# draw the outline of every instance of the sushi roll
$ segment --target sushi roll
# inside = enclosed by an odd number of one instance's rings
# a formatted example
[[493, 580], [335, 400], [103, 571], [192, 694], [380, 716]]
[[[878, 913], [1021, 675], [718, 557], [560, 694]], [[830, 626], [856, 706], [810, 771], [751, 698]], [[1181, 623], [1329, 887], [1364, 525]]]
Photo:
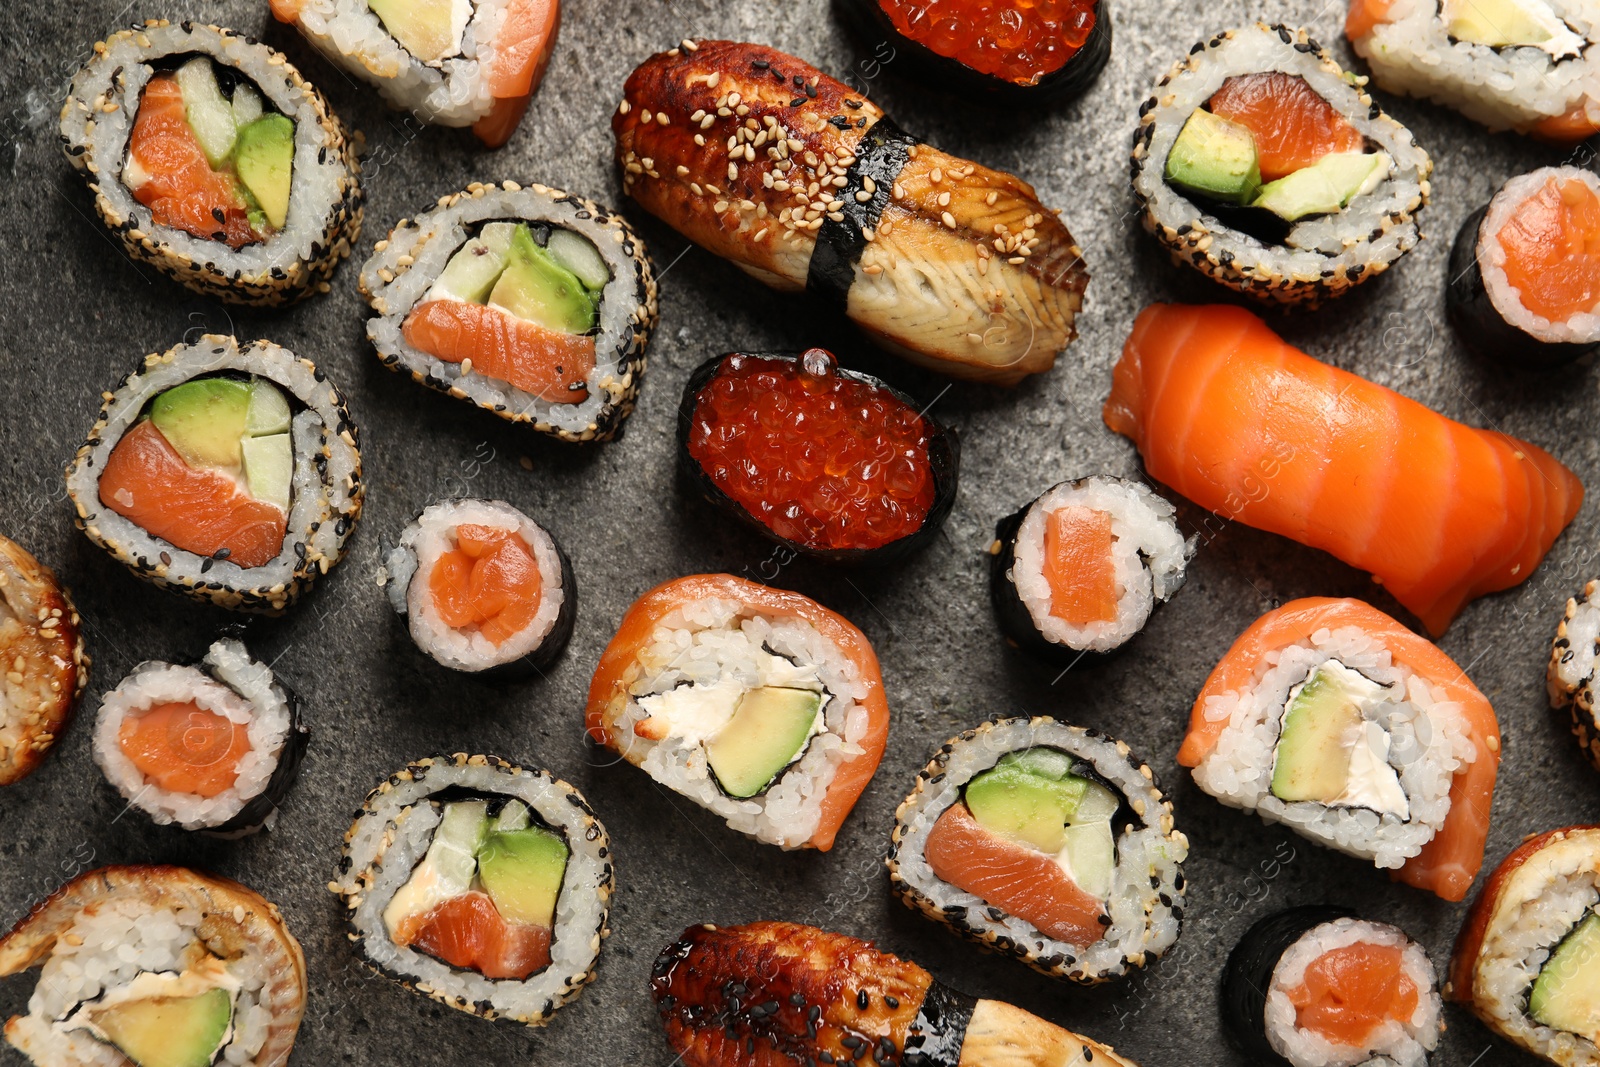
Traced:
[[1121, 977], [1160, 958], [1179, 936], [1185, 903], [1182, 864], [1188, 853], [1188, 840], [1174, 825], [1172, 810], [1148, 766], [1135, 759], [1126, 744], [1046, 717], [998, 719], [947, 741], [918, 777], [915, 789], [898, 809], [887, 861], [892, 887], [903, 903], [977, 944], [1015, 957], [1041, 973], [1090, 985]]
[[278, 1067], [289, 1060], [305, 1008], [307, 985], [304, 955], [277, 908], [250, 889], [225, 879], [172, 865], [110, 866], [79, 875], [37, 906], [0, 941], [0, 978], [40, 966], [39, 982], [24, 1014], [11, 1017], [3, 1029], [7, 1041], [39, 1067], [123, 1064], [174, 1067], [219, 1063], [239, 1067]]
[[1262, 616], [1238, 638], [1211, 674], [1194, 704], [1188, 732], [1177, 758], [1203, 790], [1228, 806], [1256, 812], [1267, 822], [1283, 824], [1308, 839], [1388, 870], [1393, 878], [1453, 902], [1463, 900], [1481, 865], [1502, 744], [1495, 710], [1459, 667], [1437, 647], [1374, 608], [1353, 599], [1308, 598], [1291, 602]]
[[690, 41], [647, 60], [630, 75], [612, 124], [624, 189], [640, 205], [703, 247], [779, 291], [812, 293], [825, 308], [850, 317], [872, 340], [900, 356], [944, 374], [1009, 386], [1047, 369], [1074, 338], [1088, 280], [1081, 249], [1058, 217], [1023, 180], [940, 151], [901, 130], [872, 101], [798, 58], [761, 45], [722, 41]]
[[1222, 982], [1222, 1018], [1236, 1047], [1261, 1067], [1425, 1067], [1444, 1027], [1435, 971], [1424, 948], [1395, 926], [1358, 919], [1340, 907], [1308, 906], [1288, 910], [1256, 922], [1230, 954]]
[[1240, 307], [1153, 305], [1140, 312], [1117, 365], [1102, 416], [1107, 426], [1136, 443], [1148, 475], [1210, 511], [1221, 525], [1237, 521], [1322, 549], [1373, 577], [1435, 635], [1442, 634], [1472, 599], [1526, 582], [1579, 511], [1585, 491], [1574, 472], [1536, 445], [1500, 433], [1463, 425], [1375, 383], [1312, 358], [1282, 341], [1261, 319]]
[[275, 825], [278, 809], [295, 780], [310, 737], [293, 694], [235, 638], [223, 638], [212, 644], [202, 661], [193, 667], [152, 660], [139, 665], [102, 698], [93, 739], [93, 757], [110, 784], [133, 806], [158, 823], [235, 839]]
[[506, 181], [501, 186], [475, 183], [412, 220], [402, 220], [376, 248], [361, 270], [360, 285], [375, 313], [366, 330], [383, 364], [443, 393], [566, 441], [610, 440], [633, 409], [644, 371], [646, 347], [658, 320], [656, 275], [643, 243], [625, 220], [590, 201], [547, 187]]
[[1529, 837], [1500, 864], [1469, 911], [1456, 943], [1446, 996], [1467, 1006], [1496, 1034], [1538, 1056], [1562, 1067], [1593, 1067], [1600, 1062], [1600, 826], [1572, 826]]
[[1354, 78], [1302, 30], [1262, 23], [1218, 34], [1195, 46], [1159, 83], [1141, 108], [1132, 151], [1133, 188], [1146, 226], [1181, 264], [1187, 264], [1227, 287], [1270, 304], [1313, 306], [1385, 271], [1421, 239], [1415, 215], [1428, 201], [1433, 163], [1406, 128], [1384, 113]]
[[848, 564], [890, 562], [932, 542], [954, 504], [959, 468], [959, 439], [909, 397], [871, 376], [840, 368], [831, 352], [815, 347], [800, 354], [729, 354], [706, 361], [690, 375], [679, 409], [679, 465], [704, 496], [724, 514], [793, 551], [828, 562]]
[[66, 589], [59, 584], [54, 573], [18, 544], [0, 534], [0, 662], [8, 667], [0, 684], [0, 786], [13, 784], [34, 771], [65, 730], [88, 680], [90, 660], [85, 651], [80, 618]]
[[1595, 676], [1597, 663], [1600, 659], [1600, 587], [1600, 580], [1590, 580], [1579, 596], [1568, 600], [1564, 616], [1557, 629], [1547, 670], [1547, 688], [1552, 709], [1571, 711], [1574, 735], [1585, 756], [1596, 769], [1600, 771], [1600, 713], [1596, 712]]
[[228, 609], [279, 614], [342, 558], [360, 515], [365, 493], [357, 438], [341, 393], [313, 363], [265, 340], [241, 346], [235, 338], [210, 335], [146, 358], [103, 403], [101, 414], [66, 475], [79, 529], [148, 582]]
[[651, 993], [669, 1043], [685, 1067], [745, 1067], [749, 1065], [866, 1063], [907, 1067], [1138, 1067], [1105, 1044], [1056, 1026], [1005, 1002], [977, 999], [942, 984], [922, 967], [877, 949], [873, 943], [799, 924], [767, 921], [735, 926], [693, 925], [660, 952], [651, 971]]
[[570, 560], [551, 535], [527, 516], [504, 501], [450, 500], [432, 504], [404, 532], [386, 560], [387, 593], [394, 610], [407, 621], [412, 641], [436, 662], [453, 670], [517, 676], [541, 672], [556, 662], [571, 636], [576, 614], [577, 588]]
[[594, 978], [614, 886], [608, 834], [579, 791], [544, 771], [519, 767], [492, 756], [457, 755], [417, 761], [386, 780], [370, 794], [348, 832], [339, 877], [330, 884], [349, 907], [350, 936], [374, 969], [441, 1003], [487, 1019], [506, 1018], [532, 1026], [543, 1025]]
[[1581, 0], [1351, 0], [1344, 30], [1356, 53], [1366, 61], [1378, 86], [1388, 92], [1426, 98], [1457, 110], [1494, 131], [1515, 130], [1558, 145], [1575, 145], [1600, 130], [1600, 52], [1591, 46], [1600, 41], [1600, 26], [1591, 3]]
[[[987, 4], [972, 0], [935, 0], [931, 4], [904, 0], [843, 0], [842, 8], [863, 41], [874, 43], [883, 66], [902, 58], [927, 83], [1005, 105], [1022, 106], [1060, 102], [1085, 92], [1104, 68], [1112, 48], [1112, 23], [1109, 0], [1071, 0], [1042, 4]], [[893, 49], [886, 59], [882, 49]]]
[[664, 785], [725, 819], [732, 829], [785, 849], [813, 848], [826, 851], [879, 764], [888, 738], [889, 711], [877, 657], [866, 637], [847, 620], [800, 594], [766, 587], [724, 573], [677, 578], [648, 591], [628, 610], [595, 671], [588, 694], [586, 725], [589, 739], [614, 751]]
[[1154, 609], [1174, 595], [1184, 582], [1186, 566], [1196, 547], [1196, 538], [1184, 539], [1177, 526], [1174, 507], [1142, 484], [1104, 475], [1059, 483], [998, 524], [990, 551], [991, 602], [1007, 642], [1047, 661], [1073, 665], [1087, 655], [1093, 661], [1121, 648], [1141, 631]]
[[193, 291], [238, 305], [281, 306], [329, 289], [328, 279], [360, 235], [363, 195], [359, 182], [359, 136], [350, 136], [321, 94], [278, 52], [234, 31], [195, 23], [151, 20], [94, 45], [92, 58], [75, 76], [59, 122], [68, 159], [86, 180], [100, 217], [135, 262], [149, 264]]
[[1459, 231], [1450, 257], [1447, 311], [1459, 335], [1471, 350], [1507, 366], [1556, 366], [1580, 358], [1600, 347], [1600, 306], [1594, 296], [1600, 285], [1600, 254], [1590, 250], [1600, 238], [1600, 177], [1584, 167], [1547, 167], [1513, 178], [1501, 187], [1489, 204], [1470, 215]]
[[425, 3], [394, 0], [271, 0], [271, 11], [278, 20], [292, 25], [332, 63], [376, 86], [389, 104], [422, 122], [452, 127], [468, 127], [489, 148], [500, 147], [512, 136], [541, 81], [555, 46], [560, 17], [560, 0], [454, 0]]

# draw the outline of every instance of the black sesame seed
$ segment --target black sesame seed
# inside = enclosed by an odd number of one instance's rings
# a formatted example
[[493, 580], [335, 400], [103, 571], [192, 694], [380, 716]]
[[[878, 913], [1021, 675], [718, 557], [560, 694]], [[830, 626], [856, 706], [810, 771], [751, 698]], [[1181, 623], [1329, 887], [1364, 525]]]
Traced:
[[898, 998], [892, 995], [885, 995], [884, 1000], [887, 1006], [892, 1009], [898, 1009], [900, 1003]]
[[212, 558], [218, 561], [226, 561], [231, 555], [231, 549], [224, 547], [219, 549], [214, 553]]
[[808, 98], [803, 96], [791, 99], [789, 106], [792, 107], [798, 107], [808, 103]]
[[751, 62], [752, 67], [758, 70], [768, 70], [770, 67], [770, 62], [763, 59], [756, 59]]
[[848, 1049], [854, 1050], [862, 1045], [862, 1039], [852, 1034], [846, 1034], [840, 1040], [841, 1045]]
[[870, 1006], [870, 995], [867, 990], [863, 989], [857, 992], [856, 1003], [859, 1010], [866, 1011]]

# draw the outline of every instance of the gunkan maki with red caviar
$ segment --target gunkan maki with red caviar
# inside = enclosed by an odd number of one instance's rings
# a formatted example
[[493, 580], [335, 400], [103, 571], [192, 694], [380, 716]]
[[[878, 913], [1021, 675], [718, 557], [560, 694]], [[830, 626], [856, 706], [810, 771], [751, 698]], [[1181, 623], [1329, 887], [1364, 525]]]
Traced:
[[842, 7], [865, 41], [888, 43], [894, 58], [904, 58], [914, 71], [937, 86], [984, 95], [998, 102], [1023, 104], [1059, 101], [1085, 92], [1105, 66], [1111, 52], [1112, 24], [1107, 0], [843, 0]]
[[728, 354], [708, 360], [692, 373], [680, 405], [680, 463], [690, 478], [719, 510], [794, 551], [828, 562], [848, 564], [896, 559], [930, 542], [954, 505], [959, 465], [959, 444], [955, 434], [932, 418], [914, 400], [872, 376], [840, 368], [831, 352], [816, 347], [799, 354]]

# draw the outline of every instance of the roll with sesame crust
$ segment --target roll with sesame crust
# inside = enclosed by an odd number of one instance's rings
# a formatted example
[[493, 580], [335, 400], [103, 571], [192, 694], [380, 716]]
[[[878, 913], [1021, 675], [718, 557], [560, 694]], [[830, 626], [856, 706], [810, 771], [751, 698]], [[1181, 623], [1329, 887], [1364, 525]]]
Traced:
[[66, 590], [58, 584], [55, 574], [14, 541], [0, 535], [0, 662], [5, 663], [5, 677], [0, 682], [0, 785], [10, 785], [33, 772], [70, 721], [78, 697], [86, 686], [89, 665], [80, 629], [80, 618]]

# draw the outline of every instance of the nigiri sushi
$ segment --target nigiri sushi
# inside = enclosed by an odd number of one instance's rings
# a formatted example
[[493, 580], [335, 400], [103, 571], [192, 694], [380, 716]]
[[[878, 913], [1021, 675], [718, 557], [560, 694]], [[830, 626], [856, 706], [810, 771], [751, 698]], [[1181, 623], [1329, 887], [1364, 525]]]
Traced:
[[1391, 870], [1393, 878], [1452, 901], [1462, 900], [1481, 866], [1501, 749], [1500, 730], [1494, 708], [1456, 663], [1430, 642], [1365, 603], [1350, 599], [1307, 598], [1291, 602], [1262, 616], [1237, 639], [1211, 674], [1193, 705], [1189, 730], [1176, 759], [1193, 770], [1196, 784], [1222, 802], [1288, 826], [1307, 838]]
[[1577, 513], [1585, 491], [1575, 474], [1540, 448], [1506, 435], [1463, 425], [1373, 382], [1315, 360], [1282, 341], [1256, 315], [1235, 307], [1155, 304], [1142, 311], [1123, 350], [1103, 413], [1106, 425], [1136, 442], [1149, 474], [1221, 517], [1287, 536], [1367, 571], [1438, 636], [1469, 601], [1526, 580]]

